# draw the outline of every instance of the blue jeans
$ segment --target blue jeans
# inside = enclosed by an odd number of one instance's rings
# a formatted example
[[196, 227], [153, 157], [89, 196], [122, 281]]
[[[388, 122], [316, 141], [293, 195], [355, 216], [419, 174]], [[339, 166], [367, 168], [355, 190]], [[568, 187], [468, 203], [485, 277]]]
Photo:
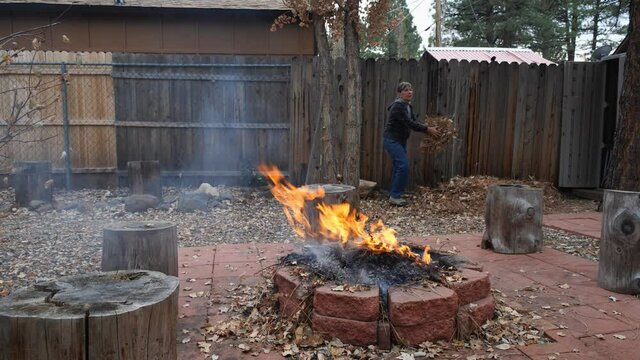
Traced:
[[393, 169], [390, 196], [394, 198], [400, 198], [404, 192], [407, 185], [409, 173], [409, 164], [407, 156], [406, 144], [400, 142], [389, 138], [384, 138], [384, 143], [383, 141], [384, 148], [389, 154], [393, 161]]

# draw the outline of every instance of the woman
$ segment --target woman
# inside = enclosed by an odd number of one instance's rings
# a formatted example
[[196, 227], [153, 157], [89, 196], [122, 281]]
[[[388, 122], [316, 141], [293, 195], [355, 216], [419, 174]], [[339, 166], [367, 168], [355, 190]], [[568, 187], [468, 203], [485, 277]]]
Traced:
[[404, 192], [407, 184], [409, 172], [409, 165], [407, 155], [406, 144], [411, 130], [425, 133], [435, 137], [439, 136], [439, 131], [434, 127], [429, 127], [417, 121], [416, 116], [410, 103], [413, 97], [413, 89], [411, 84], [407, 82], [401, 82], [397, 87], [397, 98], [388, 108], [389, 113], [384, 132], [384, 147], [391, 157], [393, 161], [393, 168], [391, 189], [389, 201], [392, 205], [403, 206], [407, 204], [406, 200], [402, 198]]

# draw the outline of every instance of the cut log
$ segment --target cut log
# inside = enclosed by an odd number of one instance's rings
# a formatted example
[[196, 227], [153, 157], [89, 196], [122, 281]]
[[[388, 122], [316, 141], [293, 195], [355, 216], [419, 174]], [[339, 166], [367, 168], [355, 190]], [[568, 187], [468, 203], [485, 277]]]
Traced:
[[119, 271], [121, 272], [98, 273], [66, 277], [50, 282], [37, 284], [29, 288], [20, 289], [6, 298], [0, 300], [0, 360], [54, 360], [63, 359], [80, 360], [89, 359], [120, 360], [176, 359], [176, 329], [179, 283], [178, 279], [157, 272], [141, 271]]
[[162, 198], [162, 179], [160, 171], [160, 162], [155, 160], [153, 161], [127, 161], [128, 181], [130, 194], [150, 194], [156, 196], [160, 201]]
[[106, 226], [103, 230], [102, 257], [102, 271], [144, 269], [162, 272], [168, 275], [178, 276], [177, 233], [175, 224], [168, 222], [126, 222], [116, 223]]
[[40, 200], [48, 203], [52, 203], [52, 195], [53, 181], [51, 178], [51, 161], [23, 161], [15, 163], [15, 174], [14, 179], [15, 197], [16, 203], [20, 206], [27, 206], [33, 200]]
[[318, 235], [320, 226], [319, 223], [319, 213], [317, 207], [320, 202], [329, 205], [344, 204], [357, 193], [357, 189], [353, 186], [342, 184], [313, 184], [308, 186], [311, 191], [314, 191], [320, 188], [324, 189], [325, 195], [323, 198], [306, 201], [304, 209], [305, 214], [310, 224], [311, 231], [317, 236], [311, 236], [309, 237], [319, 240], [323, 237]]
[[485, 223], [486, 229], [481, 244], [482, 249], [490, 248], [499, 253], [512, 254], [524, 254], [542, 251], [543, 241], [542, 223], [543, 209], [543, 193], [542, 189], [519, 185], [508, 185], [494, 185], [489, 188], [486, 200], [485, 217]]
[[640, 294], [640, 192], [605, 190], [603, 202], [603, 217], [599, 256], [598, 281], [599, 286], [610, 291], [627, 294]]

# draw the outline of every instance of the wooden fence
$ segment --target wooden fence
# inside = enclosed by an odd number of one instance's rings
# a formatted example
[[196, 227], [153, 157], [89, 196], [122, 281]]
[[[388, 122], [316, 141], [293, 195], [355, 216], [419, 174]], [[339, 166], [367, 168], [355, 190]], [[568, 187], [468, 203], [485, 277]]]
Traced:
[[[421, 121], [427, 115], [445, 115], [452, 118], [459, 133], [458, 139], [447, 149], [439, 154], [422, 154], [419, 145], [424, 135], [414, 133], [407, 143], [413, 182], [417, 184], [434, 184], [457, 175], [483, 174], [512, 178], [533, 178], [555, 182], [557, 180], [563, 82], [563, 66], [545, 66], [468, 62], [422, 61], [362, 61], [363, 104], [362, 158], [361, 173], [363, 178], [375, 181], [385, 186], [390, 185], [391, 163], [382, 146], [382, 136], [388, 105], [394, 100], [396, 83], [409, 80], [414, 86], [414, 108]], [[296, 152], [292, 159], [296, 179], [302, 179], [301, 172], [305, 169], [312, 121], [317, 113], [315, 63], [307, 58], [292, 63], [292, 138]], [[339, 95], [346, 79], [344, 61], [339, 58], [334, 65], [335, 72], [334, 86]], [[344, 124], [343, 97], [339, 97], [335, 102], [336, 115], [335, 124]], [[335, 149], [343, 149], [338, 143]], [[343, 129], [337, 129], [339, 135]]]
[[[319, 101], [315, 58], [166, 55], [39, 53], [35, 60], [50, 65], [38, 65], [37, 72], [54, 83], [66, 78], [72, 166], [75, 172], [123, 173], [129, 160], [159, 160], [165, 175], [239, 178], [248, 174], [260, 161], [276, 164], [299, 184], [304, 178]], [[595, 153], [593, 147], [598, 145], [598, 115], [602, 91], [597, 89], [603, 78], [602, 66], [585, 63], [546, 66], [468, 62], [437, 62], [424, 60], [417, 61], [362, 60], [362, 107], [361, 176], [387, 187], [390, 183], [391, 163], [381, 144], [388, 105], [394, 100], [396, 83], [409, 80], [414, 86], [414, 108], [421, 120], [426, 115], [442, 114], [452, 117], [459, 133], [458, 139], [441, 154], [422, 154], [419, 145], [424, 135], [414, 133], [408, 143], [412, 183], [433, 185], [457, 175], [485, 174], [508, 178], [532, 178], [558, 183], [561, 158], [564, 173], [581, 179], [596, 172], [597, 165], [585, 170]], [[57, 100], [39, 115], [48, 119], [21, 141], [1, 150], [10, 160], [51, 160], [55, 167], [62, 168], [62, 88], [56, 84], [40, 96]], [[342, 58], [334, 62], [334, 147], [337, 154], [343, 154], [346, 66]], [[12, 65], [0, 70], [0, 90], [23, 83], [29, 74]], [[4, 93], [0, 98], [0, 115], [5, 119], [13, 99]], [[62, 77], [59, 63], [65, 62], [68, 76]], [[44, 142], [32, 141], [43, 137], [48, 139]]]
[[[111, 64], [111, 53], [86, 53], [40, 52], [22, 52], [13, 62], [32, 65], [12, 65], [0, 67], [0, 119], [9, 119], [21, 103], [25, 103], [22, 113], [28, 115], [23, 118], [18, 127], [30, 128], [0, 150], [0, 155], [4, 161], [0, 161], [0, 172], [10, 172], [14, 161], [27, 160], [50, 160], [54, 168], [60, 169], [64, 167], [64, 154], [63, 103], [62, 80], [66, 79], [69, 129], [70, 153], [71, 165], [75, 172], [114, 171], [116, 166], [113, 85], [110, 66], [91, 64]], [[63, 62], [67, 64], [65, 69], [60, 68]], [[5, 131], [6, 126], [0, 126], [0, 131]]]

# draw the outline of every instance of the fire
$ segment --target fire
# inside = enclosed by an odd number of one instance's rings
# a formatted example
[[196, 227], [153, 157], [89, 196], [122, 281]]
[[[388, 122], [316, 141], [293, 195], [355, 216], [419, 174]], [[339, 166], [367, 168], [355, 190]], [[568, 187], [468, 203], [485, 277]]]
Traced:
[[297, 187], [286, 181], [280, 171], [275, 166], [259, 165], [258, 169], [269, 181], [272, 194], [283, 205], [283, 209], [288, 220], [297, 235], [303, 238], [310, 237], [338, 241], [344, 246], [352, 244], [360, 248], [365, 248], [374, 253], [386, 253], [393, 252], [412, 259], [418, 263], [427, 264], [431, 262], [428, 244], [425, 248], [422, 256], [413, 252], [408, 245], [400, 245], [395, 235], [395, 230], [383, 224], [381, 220], [367, 226], [368, 217], [352, 208], [349, 203], [335, 204], [326, 204], [320, 201], [316, 207], [319, 216], [317, 228], [312, 225], [305, 213], [305, 204], [312, 200], [323, 198], [325, 194], [322, 188], [312, 189], [307, 186]]

